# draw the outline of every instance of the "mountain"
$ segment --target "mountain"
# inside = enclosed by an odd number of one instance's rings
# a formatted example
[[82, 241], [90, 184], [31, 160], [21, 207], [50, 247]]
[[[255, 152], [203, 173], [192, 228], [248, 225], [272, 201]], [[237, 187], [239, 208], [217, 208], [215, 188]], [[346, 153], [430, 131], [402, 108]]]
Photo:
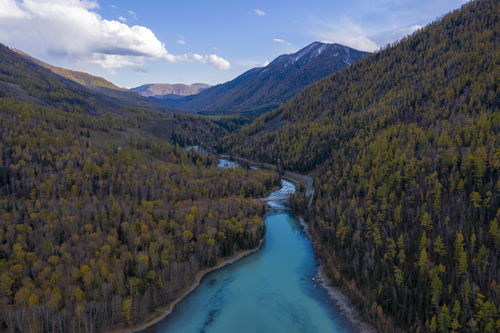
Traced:
[[167, 98], [174, 99], [197, 94], [211, 87], [211, 85], [202, 83], [197, 83], [189, 85], [183, 84], [161, 84], [147, 84], [131, 89], [133, 91], [141, 95], [146, 97]]
[[86, 73], [67, 69], [48, 64], [22, 51], [15, 49], [11, 49], [15, 52], [40, 66], [45, 68], [62, 77], [72, 81], [99, 94], [104, 99], [115, 104], [132, 107], [144, 108], [158, 110], [167, 111], [170, 109], [152, 100], [139, 95], [125, 88], [121, 88], [101, 77], [99, 77]]
[[84, 111], [90, 114], [96, 114], [108, 112], [116, 112], [114, 113], [127, 112], [124, 108], [113, 103], [96, 92], [53, 72], [47, 68], [34, 61], [32, 57], [17, 52], [5, 46], [0, 44], [0, 67], [2, 70], [0, 73], [0, 97], [6, 97], [38, 105], [45, 106], [55, 107], [70, 111]]
[[200, 271], [210, 268], [240, 251], [257, 247], [265, 232], [261, 215], [264, 205], [253, 198], [262, 197], [278, 183], [278, 175], [262, 170], [248, 171], [243, 169], [223, 170], [216, 168], [217, 161], [214, 156], [188, 152], [177, 145], [158, 139], [164, 137], [169, 141], [192, 140], [199, 136], [206, 140], [212, 131], [221, 131], [220, 127], [199, 117], [190, 117], [114, 104], [108, 98], [73, 81], [61, 76], [0, 44], [0, 332], [80, 333], [87, 332], [105, 332], [128, 328], [156, 315], [155, 311], [177, 298], [194, 283]]
[[75, 82], [90, 89], [94, 89], [105, 88], [126, 91], [127, 89], [123, 88], [119, 88], [112, 83], [101, 77], [94, 76], [90, 74], [82, 72], [75, 71], [51, 65], [40, 60], [20, 50], [16, 49], [11, 49], [21, 55], [27, 58], [41, 66], [50, 70], [55, 73], [59, 75]]
[[[0, 45], [0, 98], [7, 98], [25, 102], [34, 105], [60, 109], [65, 111], [82, 113], [105, 118], [112, 122], [118, 116], [125, 118], [116, 122], [126, 121], [136, 124], [140, 124], [140, 129], [134, 129], [135, 134], [152, 135], [160, 139], [183, 145], [195, 145], [203, 143], [207, 148], [211, 147], [213, 141], [227, 133], [227, 128], [232, 125], [221, 119], [215, 122], [199, 117], [192, 117], [188, 115], [172, 114], [171, 109], [131, 92], [118, 90], [109, 82], [85, 73], [81, 73], [55, 67], [44, 63], [26, 54], [22, 54], [1, 44]], [[76, 82], [76, 78], [86, 84], [86, 86]], [[86, 87], [91, 85], [94, 89]], [[56, 69], [61, 74], [56, 74]]]
[[162, 98], [162, 102], [169, 106], [187, 109], [202, 113], [261, 113], [275, 108], [309, 85], [323, 77], [355, 62], [368, 53], [337, 44], [330, 44], [315, 42], [295, 53], [280, 56], [266, 66], [251, 69], [231, 81], [207, 89], [198, 94], [174, 100]]
[[234, 155], [278, 164], [284, 168], [308, 172], [314, 179], [316, 198], [309, 208], [305, 199], [297, 196], [292, 205], [306, 220], [315, 245], [331, 283], [345, 292], [379, 332], [498, 332], [499, 297], [498, 290], [498, 273], [500, 253], [500, 199], [498, 195], [500, 162], [500, 94], [498, 80], [500, 71], [499, 14], [498, 0], [481, 0], [470, 2], [415, 33], [325, 78], [298, 94], [279, 109], [266, 114], [226, 139], [225, 150]]

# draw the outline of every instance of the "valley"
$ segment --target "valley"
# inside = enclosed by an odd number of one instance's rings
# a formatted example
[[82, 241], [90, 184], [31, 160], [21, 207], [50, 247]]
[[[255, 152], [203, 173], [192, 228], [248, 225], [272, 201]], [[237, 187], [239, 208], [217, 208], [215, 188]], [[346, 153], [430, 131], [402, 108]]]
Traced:
[[[235, 57], [232, 63], [214, 53], [220, 49], [211, 44], [224, 33], [213, 34], [202, 44], [205, 54], [179, 51], [190, 46], [187, 35], [169, 34], [178, 43], [167, 50], [152, 31], [140, 25], [135, 11], [116, 20], [103, 18], [97, 14], [122, 10], [116, 4], [62, 0], [58, 2], [10, 0], [0, 4], [0, 42], [4, 43], [1, 26], [40, 16], [34, 12], [24, 12], [33, 4], [48, 4], [50, 9], [77, 7], [78, 15], [89, 14], [105, 30], [79, 39], [74, 48], [96, 43], [86, 65], [83, 53], [66, 57], [80, 66], [101, 66], [117, 77], [147, 77], [158, 82], [161, 61], [185, 71], [162, 81], [208, 83], [137, 83], [131, 89], [120, 87], [103, 77], [50, 64], [7, 44], [0, 44], [0, 333], [126, 332], [157, 333], [180, 332], [397, 332], [496, 332], [500, 330], [499, 264], [500, 252], [500, 101], [499, 0], [472, 0], [424, 25], [415, 25], [400, 38], [369, 52], [326, 40], [304, 43], [300, 49], [285, 35], [268, 39], [281, 54], [265, 62]], [[245, 18], [233, 26], [264, 27], [271, 12], [245, 9]], [[346, 37], [349, 45], [371, 45], [388, 29], [360, 39]], [[225, 70], [233, 78], [214, 85], [215, 72]], [[362, 31], [345, 20], [340, 31]], [[47, 46], [47, 57], [54, 60], [61, 51]], [[239, 46], [251, 54], [253, 40]], [[129, 50], [121, 44], [130, 38], [136, 45]], [[291, 29], [301, 23], [294, 20], [281, 26]], [[27, 32], [17, 25], [17, 39]]]
[[[345, 332], [354, 331], [352, 325], [329, 296], [321, 281], [311, 244], [298, 221], [286, 208], [285, 200], [267, 201], [271, 209], [265, 218], [266, 230], [263, 244], [259, 251], [249, 255], [238, 262], [209, 274], [196, 289], [177, 305], [167, 318], [144, 332], [193, 332], [197, 331], [216, 332], [234, 331], [249, 332], [261, 331], [270, 332], [301, 332], [305, 331], [328, 332]], [[293, 184], [283, 179], [281, 189], [271, 193], [268, 198], [281, 198], [296, 191]], [[241, 326], [241, 322], [247, 322], [245, 326]]]

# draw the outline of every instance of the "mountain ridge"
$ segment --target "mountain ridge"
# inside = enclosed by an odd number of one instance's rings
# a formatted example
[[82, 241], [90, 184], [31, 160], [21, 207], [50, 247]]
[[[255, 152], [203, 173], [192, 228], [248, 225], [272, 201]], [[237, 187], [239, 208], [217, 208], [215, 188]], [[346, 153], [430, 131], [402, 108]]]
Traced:
[[[224, 121], [214, 122], [200, 117], [178, 114], [173, 114], [171, 109], [132, 92], [122, 92], [118, 91], [118, 95], [105, 95], [98, 90], [94, 90], [82, 85], [76, 81], [60, 75], [47, 67], [52, 65], [43, 66], [32, 57], [18, 52], [0, 43], [0, 98], [4, 98], [26, 102], [32, 105], [55, 108], [68, 112], [83, 113], [93, 116], [107, 118], [118, 123], [125, 120], [135, 125], [140, 124], [140, 129], [133, 129], [145, 135], [151, 135], [166, 141], [182, 145], [192, 145], [204, 143], [210, 148], [213, 138], [223, 136], [227, 131]], [[116, 117], [124, 117], [118, 122]], [[129, 100], [129, 96], [133, 96], [134, 100]], [[137, 103], [146, 100], [145, 104]], [[121, 96], [125, 96], [125, 102]]]
[[162, 99], [163, 103], [172, 107], [187, 109], [201, 113], [249, 113], [258, 114], [277, 107], [307, 86], [327, 75], [353, 63], [369, 53], [338, 44], [333, 44], [314, 42], [294, 53], [281, 55], [266, 66], [253, 68], [230, 81], [209, 88], [198, 94], [174, 100]]
[[41, 66], [48, 69], [57, 74], [80, 84], [81, 85], [91, 89], [103, 88], [107, 88], [125, 91], [128, 90], [125, 88], [121, 88], [117, 86], [111, 82], [102, 77], [96, 76], [85, 72], [72, 70], [57, 66], [52, 65], [32, 56], [29, 54], [21, 50], [13, 48], [9, 48], [22, 56], [27, 58]]
[[23, 51], [13, 48], [7, 47], [20, 56], [61, 77], [71, 81], [98, 94], [103, 98], [114, 104], [125, 106], [144, 108], [162, 111], [168, 111], [169, 109], [155, 101], [142, 96], [128, 89], [116, 86], [116, 85], [102, 77], [97, 76], [84, 72], [72, 70], [52, 65], [45, 62], [30, 55]]
[[182, 84], [178, 83], [176, 84], [160, 83], [150, 83], [129, 89], [145, 97], [165, 98], [169, 98], [174, 99], [197, 94], [206, 89], [207, 89], [213, 86], [208, 84], [202, 83], [186, 84]]

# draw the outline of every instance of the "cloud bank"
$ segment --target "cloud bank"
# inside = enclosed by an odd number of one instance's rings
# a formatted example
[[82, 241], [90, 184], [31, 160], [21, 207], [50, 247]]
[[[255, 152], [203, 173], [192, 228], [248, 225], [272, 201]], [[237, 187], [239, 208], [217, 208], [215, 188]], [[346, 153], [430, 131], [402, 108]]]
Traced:
[[[124, 67], [143, 67], [147, 61], [155, 60], [198, 62], [212, 65], [219, 69], [230, 69], [230, 63], [221, 57], [214, 54], [208, 55], [202, 55], [194, 53], [175, 55], [169, 53], [164, 45], [149, 28], [138, 25], [128, 26], [123, 18], [116, 20], [108, 20], [103, 18], [95, 11], [99, 9], [98, 1], [92, 0], [0, 0], [0, 40], [8, 45], [42, 54], [70, 57], [96, 64], [109, 70], [114, 70]], [[129, 11], [129, 15], [135, 18], [135, 13]]]

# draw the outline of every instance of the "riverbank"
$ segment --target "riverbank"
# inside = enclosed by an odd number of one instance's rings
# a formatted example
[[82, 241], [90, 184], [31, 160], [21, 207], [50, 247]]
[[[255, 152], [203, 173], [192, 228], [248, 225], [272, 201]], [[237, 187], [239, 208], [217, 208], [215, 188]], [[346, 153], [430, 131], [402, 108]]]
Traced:
[[[356, 307], [344, 293], [337, 288], [333, 287], [325, 273], [324, 269], [324, 265], [315, 247], [315, 254], [319, 263], [318, 271], [319, 281], [323, 287], [327, 290], [330, 297], [333, 300], [340, 311], [356, 328], [358, 333], [374, 333], [376, 331], [361, 315]], [[309, 184], [308, 178], [312, 177], [301, 175], [296, 173], [292, 173], [292, 177], [283, 177], [297, 186], [300, 181], [304, 181], [308, 183], [308, 186], [312, 186], [312, 178]], [[310, 239], [314, 246], [314, 241], [309, 226], [302, 217], [295, 215], [299, 221], [306, 235]]]
[[265, 238], [262, 238], [256, 248], [241, 251], [231, 256], [224, 259], [215, 266], [203, 269], [197, 273], [193, 282], [187, 287], [179, 292], [178, 296], [166, 305], [158, 309], [155, 313], [151, 314], [150, 318], [144, 321], [143, 323], [126, 328], [120, 328], [108, 331], [106, 333], [135, 333], [146, 329], [154, 325], [163, 319], [171, 313], [177, 304], [190, 294], [194, 290], [198, 287], [204, 277], [208, 274], [223, 268], [234, 263], [251, 254], [258, 251], [262, 246]]
[[[318, 271], [318, 280], [328, 293], [329, 297], [333, 300], [340, 311], [352, 324], [356, 328], [356, 332], [367, 333], [377, 332], [369, 323], [367, 319], [363, 317], [357, 307], [351, 302], [350, 294], [347, 290], [343, 291], [338, 288], [334, 287], [325, 272], [325, 266], [323, 261], [319, 254], [318, 249], [315, 247], [315, 254], [319, 264]], [[315, 194], [312, 177], [289, 171], [284, 171], [282, 178], [294, 184], [298, 190], [300, 184], [303, 188], [305, 197], [308, 198], [308, 208], [312, 203]], [[243, 158], [233, 157], [232, 159], [240, 163], [246, 163], [247, 165], [254, 166], [271, 170], [277, 170], [276, 166], [266, 163], [258, 163]], [[314, 240], [309, 227], [302, 217], [296, 215], [306, 234], [314, 245]]]
[[[260, 251], [238, 263], [212, 273], [203, 279], [198, 287], [176, 307], [174, 311], [163, 321], [154, 326], [151, 331], [159, 332], [239, 332], [243, 333], [262, 332], [354, 332], [358, 331], [346, 316], [342, 314], [318, 279], [318, 262], [315, 257], [313, 247], [308, 237], [303, 234], [299, 222], [282, 202], [269, 202], [271, 210], [265, 219], [266, 227], [265, 241]], [[296, 186], [283, 179], [281, 188], [269, 196], [282, 198], [287, 194], [296, 190]]]
[[[283, 178], [288, 179], [296, 185], [300, 184], [305, 190], [305, 195], [308, 199], [308, 206], [310, 206], [313, 200], [315, 192], [313, 185], [313, 181], [312, 177], [294, 172], [290, 171], [283, 171]], [[271, 170], [276, 171], [279, 169], [275, 165], [267, 163], [260, 163], [243, 158], [226, 155], [220, 155], [222, 158], [236, 161], [237, 162], [251, 166]]]
[[[317, 274], [313, 280], [317, 283], [321, 284], [324, 289], [323, 293], [327, 294], [322, 297], [328, 298], [335, 303], [336, 312], [341, 313], [344, 321], [351, 323], [350, 326], [354, 332], [376, 332], [367, 323], [358, 311], [356, 306], [352, 303], [350, 298], [344, 295], [349, 295], [332, 286], [325, 273], [323, 261], [315, 250], [314, 256], [316, 257], [315, 269], [313, 275]], [[203, 279], [207, 274], [218, 270], [241, 259], [251, 253], [258, 251], [261, 247], [263, 243], [263, 238], [255, 249], [244, 251], [224, 260], [215, 266], [201, 271], [197, 274], [192, 284], [180, 292], [178, 297], [165, 306], [159, 309], [141, 324], [130, 328], [113, 331], [117, 333], [137, 332], [148, 328], [158, 323], [172, 312], [176, 305], [189, 295], [201, 284]], [[297, 190], [300, 188], [309, 200], [309, 205], [311, 204], [314, 194], [313, 181], [311, 177], [288, 171], [282, 174], [282, 179], [290, 182], [294, 184]], [[247, 166], [253, 166], [276, 171], [276, 167], [268, 164], [265, 165], [238, 158], [232, 158], [236, 161]], [[181, 328], [191, 324], [194, 319], [190, 316], [184, 318], [182, 324], [174, 324], [173, 328]], [[313, 242], [309, 228], [302, 218], [297, 217], [299, 222], [303, 227], [310, 241]], [[246, 291], [249, 284], [245, 282], [242, 290]], [[205, 313], [201, 311], [191, 311], [191, 313]], [[218, 313], [220, 310], [217, 306], [214, 311], [218, 311], [212, 313]], [[277, 191], [274, 187], [271, 193]], [[266, 197], [271, 194], [267, 192]], [[322, 312], [317, 310], [316, 314]], [[199, 322], [204, 323], [203, 319]], [[213, 312], [208, 312], [209, 315]], [[272, 290], [279, 290], [278, 288]], [[331, 309], [329, 311], [335, 311]]]
[[[349, 298], [341, 291], [331, 285], [324, 271], [324, 266], [318, 258], [320, 264], [318, 270], [319, 280], [321, 284], [328, 292], [331, 299], [333, 299], [343, 315], [354, 325], [359, 333], [371, 333], [376, 332], [374, 328], [369, 325], [362, 317], [357, 309], [351, 302]], [[313, 242], [313, 239], [309, 227], [302, 217], [296, 216], [302, 226], [308, 238]]]

